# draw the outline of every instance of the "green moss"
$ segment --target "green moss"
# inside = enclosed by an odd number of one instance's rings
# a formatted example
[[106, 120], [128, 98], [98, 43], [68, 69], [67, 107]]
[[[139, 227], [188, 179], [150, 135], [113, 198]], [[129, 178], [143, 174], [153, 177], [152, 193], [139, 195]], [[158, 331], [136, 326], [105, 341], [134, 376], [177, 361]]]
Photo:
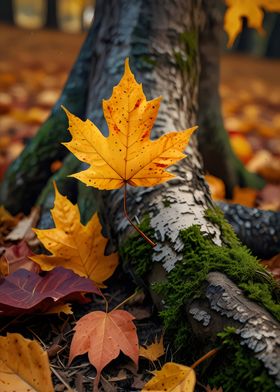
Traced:
[[[165, 325], [166, 329], [171, 330], [175, 337], [175, 343], [177, 347], [182, 340], [181, 332], [177, 333], [178, 319], [179, 321], [184, 311], [184, 304], [189, 300], [200, 297], [203, 293], [203, 285], [209, 272], [212, 271], [220, 271], [224, 273], [236, 283], [239, 287], [243, 288], [247, 296], [252, 298], [266, 307], [276, 318], [280, 320], [280, 303], [277, 304], [277, 293], [276, 286], [266, 271], [250, 253], [250, 251], [239, 243], [237, 239], [228, 240], [228, 245], [221, 247], [214, 244], [209, 236], [202, 235], [199, 226], [193, 226], [186, 229], [181, 232], [181, 237], [184, 243], [183, 258], [168, 275], [166, 281], [154, 284], [154, 290], [163, 297], [167, 308], [161, 312]], [[224, 234], [229, 237], [228, 229], [225, 225]], [[188, 337], [185, 340], [187, 343]]]
[[[133, 270], [137, 278], [142, 278], [151, 270], [152, 264], [151, 262], [153, 249], [139, 234], [135, 231], [123, 244], [120, 249], [120, 254], [123, 260], [124, 270], [129, 265]], [[148, 215], [143, 218], [143, 219], [138, 227], [150, 238], [153, 239], [154, 235], [154, 232], [150, 225], [150, 220]]]
[[180, 50], [175, 50], [174, 53], [175, 60], [178, 66], [182, 72], [186, 72], [188, 76], [192, 76], [195, 80], [197, 76], [197, 69], [196, 64], [198, 53], [198, 35], [197, 31], [193, 30], [193, 31], [184, 32], [179, 35], [179, 44]]
[[208, 369], [207, 373], [211, 374], [206, 380], [209, 385], [217, 388], [221, 386], [225, 392], [229, 391], [248, 392], [273, 392], [279, 391], [275, 385], [272, 379], [264, 368], [261, 362], [252, 356], [250, 351], [246, 348], [240, 345], [239, 339], [235, 332], [234, 328], [226, 328], [225, 331], [219, 334], [218, 335], [222, 344], [222, 349], [214, 359]]

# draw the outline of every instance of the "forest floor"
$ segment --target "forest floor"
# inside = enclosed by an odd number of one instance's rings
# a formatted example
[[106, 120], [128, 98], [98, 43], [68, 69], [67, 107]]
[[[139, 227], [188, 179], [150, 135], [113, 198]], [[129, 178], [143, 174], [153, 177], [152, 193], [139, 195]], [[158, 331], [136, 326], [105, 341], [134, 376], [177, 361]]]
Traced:
[[[86, 34], [73, 35], [49, 30], [32, 32], [0, 24], [0, 180], [10, 163], [17, 157], [45, 119], [59, 95]], [[225, 124], [234, 150], [250, 171], [259, 173], [268, 181], [263, 191], [236, 188], [232, 202], [280, 212], [280, 90], [279, 69], [280, 61], [257, 59], [228, 53], [221, 58], [221, 92]], [[78, 391], [90, 390], [96, 372], [84, 356], [75, 360], [71, 366], [67, 366], [69, 347], [75, 323], [81, 316], [95, 309], [103, 309], [104, 304], [95, 300], [94, 304], [73, 306], [74, 315], [44, 315], [44, 324], [40, 315], [25, 315], [13, 320], [6, 319], [0, 323], [0, 334], [20, 331], [26, 337], [38, 339], [49, 354], [53, 372], [56, 391], [69, 391], [71, 387]], [[106, 369], [101, 380], [105, 392], [117, 390], [137, 390], [141, 389], [145, 380], [124, 356], [120, 360], [115, 361]], [[161, 334], [160, 322], [154, 314], [148, 299], [143, 295], [139, 295], [125, 307], [135, 316], [141, 344], [149, 343]], [[110, 290], [105, 294], [110, 302], [110, 309], [133, 293], [134, 287], [127, 284], [131, 279], [122, 282], [124, 276], [118, 273], [108, 283]], [[214, 200], [224, 200], [224, 186], [221, 180], [207, 174], [207, 178]], [[22, 238], [18, 233], [18, 240], [25, 240], [35, 220], [29, 220], [22, 231]], [[6, 247], [13, 242], [5, 240], [3, 230], [0, 234], [0, 246]], [[154, 366], [145, 362], [140, 364], [140, 369], [154, 370]], [[280, 275], [280, 257], [274, 264], [274, 273]], [[22, 257], [25, 250], [20, 246], [13, 258]], [[167, 350], [163, 363], [172, 359], [173, 354]], [[61, 162], [56, 161], [53, 165], [54, 172], [60, 168]], [[0, 231], [3, 229], [0, 216]], [[18, 223], [23, 219], [19, 216]]]

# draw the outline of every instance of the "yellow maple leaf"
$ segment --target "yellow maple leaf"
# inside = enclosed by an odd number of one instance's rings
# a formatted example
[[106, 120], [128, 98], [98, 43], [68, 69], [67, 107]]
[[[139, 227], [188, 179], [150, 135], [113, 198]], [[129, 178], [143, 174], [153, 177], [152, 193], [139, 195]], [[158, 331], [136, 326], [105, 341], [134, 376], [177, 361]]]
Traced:
[[163, 355], [164, 355], [165, 351], [163, 344], [163, 336], [161, 336], [160, 340], [154, 343], [153, 343], [146, 348], [142, 346], [140, 346], [139, 352], [139, 356], [143, 357], [153, 362]]
[[272, 12], [280, 12], [280, 0], [226, 0], [226, 4], [229, 6], [225, 14], [224, 25], [225, 30], [229, 37], [228, 46], [232, 45], [237, 35], [241, 32], [242, 28], [242, 17], [246, 17], [248, 22], [248, 26], [256, 29], [260, 32], [263, 32], [262, 25], [264, 14], [263, 9]]
[[70, 269], [82, 277], [87, 277], [93, 280], [99, 287], [103, 287], [103, 281], [107, 279], [113, 274], [118, 262], [118, 258], [116, 253], [112, 254], [108, 256], [104, 256], [104, 251], [107, 241], [102, 235], [101, 230], [102, 228], [96, 213], [85, 226], [80, 222], [80, 213], [77, 205], [73, 205], [66, 197], [60, 194], [54, 182], [55, 192], [55, 198], [54, 207], [51, 211], [52, 216], [55, 224], [55, 228], [43, 230], [37, 229], [33, 229], [36, 234], [46, 249], [50, 251], [52, 255], [47, 255], [43, 254], [30, 257], [33, 261], [39, 264], [42, 270], [50, 270], [58, 266]]
[[187, 145], [191, 135], [196, 127], [179, 132], [173, 132], [166, 134], [155, 140], [150, 140], [150, 135], [160, 104], [160, 97], [147, 102], [141, 84], [137, 83], [130, 69], [128, 59], [125, 63], [125, 72], [119, 84], [114, 88], [111, 98], [103, 101], [104, 114], [109, 130], [109, 137], [104, 137], [97, 127], [89, 120], [83, 121], [64, 109], [68, 117], [69, 123], [69, 130], [72, 136], [72, 140], [64, 144], [77, 158], [91, 165], [87, 170], [72, 175], [87, 185], [102, 189], [115, 189], [120, 188], [127, 184], [134, 186], [153, 186], [171, 179], [174, 175], [165, 171], [166, 168], [185, 157], [183, 151]]
[[193, 392], [196, 382], [196, 376], [194, 371], [192, 368], [171, 362], [168, 362], [163, 366], [161, 370], [153, 372], [154, 376], [151, 380], [146, 383], [141, 392], [164, 392]]
[[0, 337], [0, 390], [10, 392], [14, 391], [27, 392], [53, 392], [54, 390], [52, 383], [50, 370], [47, 352], [43, 350], [37, 341], [33, 341], [26, 339], [21, 335], [16, 333], [12, 333], [4, 337]]

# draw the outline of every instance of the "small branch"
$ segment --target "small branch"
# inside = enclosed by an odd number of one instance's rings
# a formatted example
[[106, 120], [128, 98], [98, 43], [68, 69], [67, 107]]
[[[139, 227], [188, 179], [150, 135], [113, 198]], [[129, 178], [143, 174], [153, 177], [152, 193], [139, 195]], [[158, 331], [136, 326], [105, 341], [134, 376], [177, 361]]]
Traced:
[[136, 290], [132, 295], [127, 298], [115, 307], [112, 311], [115, 310], [119, 309], [121, 307], [137, 295], [138, 293]]
[[146, 234], [134, 224], [128, 215], [127, 211], [127, 207], [126, 203], [127, 199], [127, 190], [126, 186], [127, 186], [125, 183], [124, 190], [124, 205], [123, 203], [124, 208], [124, 212], [125, 216], [129, 222], [140, 235], [153, 247], [155, 247], [157, 244], [152, 241], [149, 237], [145, 235]]
[[51, 370], [60, 381], [67, 389], [70, 392], [74, 392], [74, 391], [69, 385], [61, 376], [51, 365], [50, 368]]
[[207, 359], [216, 354], [219, 350], [219, 348], [215, 348], [213, 349], [207, 353], [190, 366], [193, 369], [203, 362]]

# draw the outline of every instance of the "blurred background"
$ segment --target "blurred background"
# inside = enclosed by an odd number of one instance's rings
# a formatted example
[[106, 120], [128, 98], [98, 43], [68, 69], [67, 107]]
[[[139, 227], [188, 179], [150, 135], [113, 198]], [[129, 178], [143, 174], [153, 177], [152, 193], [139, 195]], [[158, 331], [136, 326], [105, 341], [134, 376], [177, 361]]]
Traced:
[[[95, 0], [1, 0], [0, 5], [0, 180], [11, 161], [15, 159], [48, 115], [51, 108], [57, 99], [78, 53], [87, 31], [94, 17]], [[236, 189], [232, 201], [249, 206], [255, 206], [265, 209], [280, 210], [280, 77], [280, 14], [270, 13], [265, 15], [263, 27], [266, 33], [260, 35], [254, 30], [247, 28], [245, 20], [243, 30], [230, 50], [226, 49], [226, 34], [224, 34], [224, 50], [221, 61], [221, 82], [220, 89], [225, 125], [230, 137], [233, 149], [250, 171], [259, 173], [269, 182], [261, 192], [250, 189]], [[224, 186], [221, 180], [207, 175], [213, 197], [219, 200], [225, 197]], [[53, 163], [53, 171], [59, 170], [60, 162]]]

